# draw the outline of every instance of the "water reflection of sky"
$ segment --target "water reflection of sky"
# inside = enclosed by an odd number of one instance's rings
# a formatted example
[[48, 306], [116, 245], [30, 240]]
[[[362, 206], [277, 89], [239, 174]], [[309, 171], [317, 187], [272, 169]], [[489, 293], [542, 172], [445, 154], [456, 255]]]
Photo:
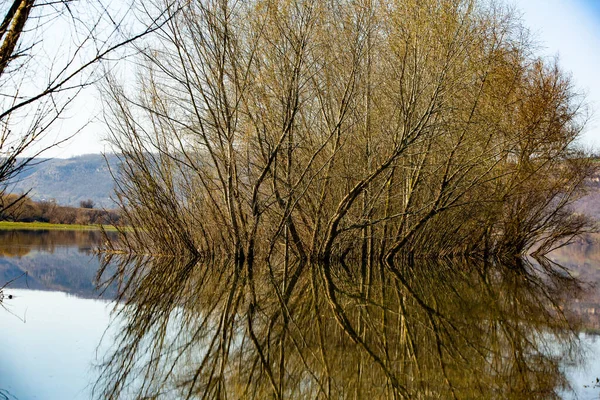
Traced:
[[571, 365], [566, 368], [568, 378], [573, 388], [574, 393], [567, 393], [563, 394], [565, 399], [590, 400], [600, 398], [600, 336], [596, 335], [588, 335], [582, 334], [580, 337], [582, 344], [585, 358], [582, 364], [575, 366]]
[[[0, 308], [0, 324], [3, 334], [3, 340], [0, 349], [0, 398], [4, 395], [13, 396], [18, 399], [87, 399], [91, 397], [91, 387], [97, 376], [94, 366], [105, 352], [97, 346], [108, 325], [111, 306], [107, 300], [100, 300], [96, 290], [95, 277], [100, 263], [91, 250], [100, 243], [101, 235], [97, 232], [23, 231], [0, 231], [0, 286], [16, 278], [4, 291], [6, 296], [13, 295], [12, 299], [5, 297]], [[110, 299], [115, 292], [112, 288], [104, 297]]]
[[[5, 283], [18, 277], [27, 271], [27, 279], [22, 278], [14, 281], [9, 287], [13, 288], [60, 291], [87, 298], [97, 298], [101, 295], [96, 289], [95, 279], [100, 263], [93, 251], [103, 238], [98, 232], [64, 231], [0, 231], [0, 286]], [[104, 298], [113, 299], [117, 288], [110, 287], [103, 294]]]
[[0, 323], [3, 333], [2, 347], [0, 345], [0, 388], [4, 389], [19, 399], [90, 399], [90, 391], [96, 375], [93, 371], [92, 363], [104, 352], [97, 347], [109, 321], [110, 304], [106, 301], [76, 298], [65, 293], [14, 289], [9, 292], [15, 296], [12, 300], [5, 299], [4, 304], [10, 312], [0, 309]]

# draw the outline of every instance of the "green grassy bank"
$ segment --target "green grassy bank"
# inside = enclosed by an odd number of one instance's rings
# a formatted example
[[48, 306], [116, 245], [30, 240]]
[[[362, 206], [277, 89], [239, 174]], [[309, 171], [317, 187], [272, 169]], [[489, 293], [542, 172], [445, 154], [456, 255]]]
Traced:
[[[20, 222], [0, 221], [0, 230], [75, 230], [79, 231], [94, 230], [100, 230], [102, 225], [90, 225], [68, 224], [58, 224], [39, 222]], [[104, 225], [104, 229], [107, 231], [116, 231], [115, 227], [111, 225]]]

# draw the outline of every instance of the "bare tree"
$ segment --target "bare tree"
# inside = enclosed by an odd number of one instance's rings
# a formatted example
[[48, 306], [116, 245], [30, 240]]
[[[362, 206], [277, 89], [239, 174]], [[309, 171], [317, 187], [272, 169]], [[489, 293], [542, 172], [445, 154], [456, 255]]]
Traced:
[[[128, 44], [137, 40], [161, 26], [174, 10], [170, 9], [154, 20], [141, 23], [128, 19], [128, 9], [132, 6], [123, 3], [118, 10], [114, 4], [94, 0], [76, 4], [70, 1], [49, 2], [32, 0], [14, 0], [0, 5], [0, 11], [4, 16], [0, 26], [0, 184], [4, 193], [7, 182], [45, 151], [70, 139], [81, 127], [72, 129], [69, 133], [55, 139], [46, 138], [55, 124], [65, 117], [65, 112], [81, 92], [99, 79], [102, 74], [101, 64], [112, 59], [117, 59], [125, 55], [121, 50]], [[9, 203], [1, 203], [0, 208], [11, 207]]]
[[84, 200], [80, 201], [79, 206], [80, 204], [80, 208], [93, 209], [95, 206], [95, 204], [93, 200], [89, 199], [88, 200]]

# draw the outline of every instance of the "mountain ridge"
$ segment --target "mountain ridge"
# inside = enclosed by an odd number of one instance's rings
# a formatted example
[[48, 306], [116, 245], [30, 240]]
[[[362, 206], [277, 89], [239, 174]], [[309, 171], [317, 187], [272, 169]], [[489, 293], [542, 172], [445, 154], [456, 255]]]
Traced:
[[35, 201], [42, 201], [55, 200], [59, 205], [74, 206], [79, 206], [81, 201], [92, 200], [97, 208], [115, 208], [116, 204], [111, 198], [114, 193], [114, 182], [110, 171], [118, 169], [119, 159], [115, 154], [88, 154], [65, 159], [53, 158], [36, 160], [33, 164], [20, 171], [9, 183], [7, 192], [16, 193], [24, 193], [29, 191], [29, 196]]

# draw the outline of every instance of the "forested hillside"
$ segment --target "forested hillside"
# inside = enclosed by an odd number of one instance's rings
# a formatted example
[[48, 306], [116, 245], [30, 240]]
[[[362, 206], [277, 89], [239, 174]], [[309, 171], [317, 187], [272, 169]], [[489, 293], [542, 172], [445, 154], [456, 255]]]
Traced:
[[14, 184], [9, 187], [9, 192], [16, 193], [26, 192], [30, 190], [29, 197], [36, 201], [49, 200], [55, 199], [59, 205], [79, 206], [80, 202], [91, 199], [97, 208], [115, 208], [111, 198], [114, 187], [114, 183], [110, 173], [109, 166], [114, 169], [117, 164], [117, 158], [113, 155], [103, 156], [99, 154], [90, 154], [67, 159], [46, 159], [22, 171], [17, 177]]

